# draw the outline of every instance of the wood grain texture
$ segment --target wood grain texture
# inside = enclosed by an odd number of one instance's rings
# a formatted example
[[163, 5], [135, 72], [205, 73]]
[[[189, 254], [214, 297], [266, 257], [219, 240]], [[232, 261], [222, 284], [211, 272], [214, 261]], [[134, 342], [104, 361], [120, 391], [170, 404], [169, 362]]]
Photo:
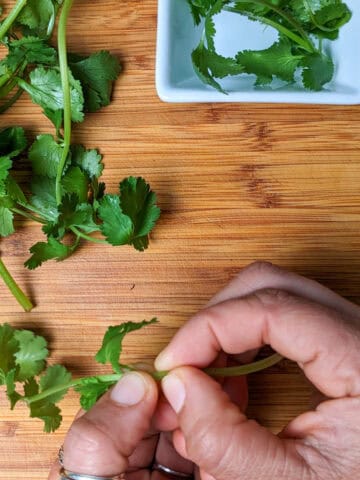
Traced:
[[[106, 167], [104, 174], [110, 191], [115, 191], [119, 180], [129, 174], [145, 176], [157, 192], [163, 215], [152, 237], [150, 249], [142, 254], [126, 249], [87, 244], [63, 264], [48, 263], [35, 272], [26, 271], [22, 265], [32, 244], [42, 238], [39, 227], [31, 223], [21, 224], [19, 232], [1, 242], [1, 254], [12, 273], [38, 306], [31, 314], [21, 313], [4, 286], [0, 286], [1, 306], [0, 321], [34, 329], [49, 338], [54, 362], [63, 362], [79, 376], [100, 371], [92, 357], [108, 324], [159, 316], [162, 325], [149, 327], [147, 335], [135, 334], [127, 342], [127, 360], [152, 360], [178, 328], [245, 265], [257, 259], [266, 259], [316, 279], [355, 301], [359, 298], [360, 276], [360, 189], [360, 107], [229, 104], [169, 105], [160, 102], [155, 91], [154, 76], [156, 22], [156, 0], [76, 0], [69, 25], [69, 44], [72, 49], [84, 53], [103, 48], [111, 49], [124, 63], [124, 72], [117, 84], [113, 104], [98, 114], [88, 116], [84, 124], [75, 127], [74, 140], [102, 150]], [[42, 480], [47, 478], [47, 471], [77, 408], [77, 398], [73, 394], [63, 402], [64, 420], [62, 428], [53, 435], [43, 434], [40, 422], [28, 419], [26, 409], [20, 406], [10, 413], [3, 394], [0, 398], [0, 479]], [[250, 415], [277, 432], [295, 415], [307, 408], [311, 389], [297, 368], [289, 361], [250, 378], [251, 396]], [[21, 124], [32, 135], [53, 130], [39, 110], [25, 96], [0, 121], [0, 126]], [[2, 1], [7, 9], [14, 1]]]

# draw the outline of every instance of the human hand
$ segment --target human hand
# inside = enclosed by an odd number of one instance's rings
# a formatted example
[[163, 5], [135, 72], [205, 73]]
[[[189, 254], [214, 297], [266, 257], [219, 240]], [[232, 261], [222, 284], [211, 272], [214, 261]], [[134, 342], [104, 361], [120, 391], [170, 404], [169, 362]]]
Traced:
[[[86, 474], [91, 477], [84, 477], [80, 476], [75, 478], [94, 478], [90, 476], [113, 477], [126, 472], [125, 480], [160, 480], [169, 478], [158, 471], [151, 472], [151, 467], [154, 461], [191, 476], [193, 469], [193, 463], [183, 459], [175, 450], [169, 433], [159, 431], [164, 423], [170, 428], [174, 427], [168, 418], [165, 402], [158, 403], [158, 388], [154, 380], [148, 375], [144, 373], [129, 373], [124, 376], [113, 389], [104, 395], [91, 410], [86, 413], [82, 412], [74, 422], [65, 439], [63, 461], [65, 469], [80, 474]], [[59, 462], [55, 462], [47, 480], [59, 480], [60, 474]]]
[[[174, 370], [163, 380], [162, 389], [177, 415], [177, 426], [172, 437], [175, 447], [182, 456], [194, 462], [199, 468], [196, 477], [207, 480], [351, 480], [360, 476], [360, 308], [317, 283], [265, 263], [257, 263], [245, 268], [231, 284], [212, 299], [208, 307], [187, 322], [157, 359], [155, 365], [158, 370]], [[315, 410], [304, 413], [290, 422], [279, 435], [274, 435], [254, 421], [248, 419], [223, 391], [220, 385], [198, 369], [209, 365], [221, 351], [236, 354], [258, 348], [269, 343], [277, 352], [298, 363], [308, 378], [326, 398]]]

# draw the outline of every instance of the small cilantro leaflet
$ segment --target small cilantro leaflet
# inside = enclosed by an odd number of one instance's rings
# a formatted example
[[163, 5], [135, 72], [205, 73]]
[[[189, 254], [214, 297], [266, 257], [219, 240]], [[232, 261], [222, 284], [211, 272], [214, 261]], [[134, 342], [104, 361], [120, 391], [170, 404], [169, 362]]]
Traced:
[[39, 242], [34, 245], [30, 248], [30, 252], [32, 255], [25, 263], [26, 267], [31, 270], [41, 266], [43, 262], [48, 260], [55, 259], [59, 261], [63, 260], [72, 253], [72, 248], [65, 245], [57, 240], [50, 235], [47, 242]]
[[63, 147], [56, 141], [52, 135], [48, 134], [38, 135], [36, 140], [32, 145], [29, 151], [29, 158], [31, 162], [33, 173], [36, 175], [47, 176], [50, 178], [55, 178], [62, 153]]
[[[39, 383], [40, 389], [40, 393], [44, 392], [51, 389], [68, 385], [71, 381], [72, 377], [65, 367], [61, 365], [54, 365], [47, 368], [46, 372], [40, 377]], [[55, 404], [61, 401], [66, 394], [69, 388], [64, 388], [63, 390], [59, 390], [56, 392], [47, 396], [47, 402]]]
[[331, 81], [334, 73], [334, 65], [332, 59], [325, 55], [316, 53], [311, 55], [307, 55], [302, 59], [301, 64], [304, 68], [303, 69], [302, 77], [304, 85], [307, 89], [318, 91], [322, 89], [324, 85]]
[[15, 331], [14, 337], [18, 344], [18, 349], [15, 355], [15, 361], [18, 368], [16, 376], [16, 381], [24, 381], [42, 372], [45, 366], [45, 361], [48, 355], [47, 344], [44, 338], [40, 336], [36, 336], [33, 332], [25, 330]]
[[99, 217], [104, 221], [100, 227], [102, 232], [110, 244], [117, 245], [131, 244], [138, 250], [142, 251], [148, 247], [148, 235], [154, 226], [160, 215], [160, 210], [156, 205], [156, 195], [150, 190], [150, 186], [140, 177], [129, 177], [120, 183], [120, 197], [113, 195], [105, 195], [101, 201], [98, 211]]
[[130, 218], [121, 211], [120, 204], [120, 198], [116, 195], [108, 194], [103, 197], [100, 203], [98, 210], [99, 217], [103, 222], [100, 228], [107, 241], [114, 246], [129, 244], [133, 236], [133, 224]]
[[[61, 79], [60, 73], [57, 69], [51, 68], [38, 67], [30, 73], [30, 84], [21, 79], [18, 82], [19, 86], [23, 88], [30, 96], [34, 102], [42, 107], [46, 113], [56, 114], [58, 110], [63, 110], [64, 106]], [[84, 104], [84, 100], [81, 83], [70, 75], [71, 114], [73, 122], [82, 122], [84, 118], [83, 110]]]
[[121, 373], [123, 369], [119, 361], [122, 350], [122, 343], [125, 336], [129, 333], [140, 329], [147, 325], [156, 323], [158, 319], [154, 318], [149, 321], [144, 320], [144, 321], [137, 323], [131, 322], [127, 322], [117, 326], [109, 327], [104, 337], [101, 349], [98, 352], [95, 357], [96, 361], [103, 364], [110, 363], [115, 373]]
[[27, 64], [32, 64], [55, 65], [57, 62], [57, 54], [56, 50], [48, 45], [45, 40], [38, 37], [28, 36], [20, 39], [11, 41], [8, 45], [9, 52], [5, 60], [6, 64], [9, 68], [11, 70], [15, 72], [24, 61]]
[[[11, 158], [17, 156], [25, 150], [27, 146], [27, 142], [24, 129], [20, 127], [10, 127], [4, 129], [0, 131], [0, 159], [7, 157]], [[0, 161], [0, 170], [2, 165], [3, 161]]]
[[51, 32], [48, 26], [52, 24], [52, 20], [55, 16], [60, 3], [56, 0], [28, 0], [26, 6], [22, 10], [17, 18], [17, 23], [26, 26], [32, 32], [44, 36]]
[[257, 77], [256, 85], [263, 85], [271, 82], [274, 76], [288, 82], [293, 82], [295, 72], [299, 64], [303, 57], [302, 55], [294, 55], [292, 52], [292, 44], [285, 38], [284, 38], [267, 49], [256, 51], [247, 50], [237, 54], [236, 59], [239, 65], [243, 66], [243, 71], [249, 74], [255, 74]]
[[35, 402], [30, 404], [30, 418], [37, 418], [41, 419], [44, 423], [44, 432], [49, 433], [56, 431], [59, 427], [61, 423], [62, 419], [61, 412], [60, 408], [53, 404], [48, 402], [46, 400], [44, 401]]
[[97, 377], [90, 377], [83, 380], [81, 384], [76, 386], [74, 390], [80, 393], [80, 404], [83, 409], [87, 411], [97, 402], [97, 400], [113, 386], [115, 382], [113, 381], [104, 381]]
[[8, 373], [16, 367], [16, 360], [15, 355], [18, 350], [19, 346], [14, 334], [15, 334], [14, 330], [9, 324], [4, 324], [0, 326], [0, 385], [5, 384]]
[[70, 56], [70, 68], [75, 78], [80, 81], [83, 88], [85, 104], [85, 111], [94, 112], [105, 106], [109, 105], [113, 86], [113, 82], [117, 79], [121, 71], [121, 67], [117, 58], [105, 50], [94, 53], [88, 57], [84, 57], [76, 55]]

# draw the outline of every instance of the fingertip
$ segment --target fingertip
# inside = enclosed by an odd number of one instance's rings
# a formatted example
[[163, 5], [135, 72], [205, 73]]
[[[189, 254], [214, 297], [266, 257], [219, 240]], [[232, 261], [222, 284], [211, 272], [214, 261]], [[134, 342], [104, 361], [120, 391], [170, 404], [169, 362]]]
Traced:
[[184, 383], [181, 377], [174, 372], [170, 372], [162, 381], [162, 389], [168, 401], [175, 412], [179, 413], [183, 408], [186, 396], [186, 388]]
[[157, 389], [155, 381], [148, 374], [140, 372], [129, 372], [124, 375], [113, 388], [110, 394], [111, 399], [120, 406], [131, 407], [136, 405], [150, 396], [153, 397], [157, 395]]
[[170, 370], [173, 366], [173, 360], [171, 352], [168, 346], [156, 357], [154, 364], [156, 370], [159, 371], [165, 371]]

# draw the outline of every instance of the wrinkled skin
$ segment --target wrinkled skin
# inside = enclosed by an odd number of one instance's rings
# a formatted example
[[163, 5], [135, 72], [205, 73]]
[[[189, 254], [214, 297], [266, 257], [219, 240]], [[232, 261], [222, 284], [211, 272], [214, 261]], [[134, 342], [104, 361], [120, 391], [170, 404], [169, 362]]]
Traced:
[[[166, 479], [167, 475], [149, 470], [154, 459], [175, 470], [194, 474], [197, 480], [351, 480], [360, 476], [360, 308], [315, 282], [266, 263], [255, 263], [246, 268], [201, 311], [186, 323], [156, 360], [156, 369], [172, 371], [162, 382], [162, 389], [168, 402], [159, 393], [155, 383], [147, 374], [139, 373], [144, 383], [144, 397], [139, 400], [139, 387], [134, 393], [131, 407], [114, 401], [110, 391], [89, 412], [75, 420], [65, 440], [65, 467], [81, 473], [108, 475], [125, 472], [128, 480]], [[291, 421], [279, 435], [275, 435], [246, 417], [247, 388], [243, 377], [219, 383], [205, 375], [200, 369], [211, 364], [224, 365], [234, 358], [240, 361], [249, 361], [256, 350], [266, 344], [271, 345], [276, 351], [297, 363], [320, 393], [321, 403]], [[120, 398], [129, 403], [131, 382], [127, 382], [127, 393]], [[58, 479], [58, 466], [54, 465], [49, 480]]]

